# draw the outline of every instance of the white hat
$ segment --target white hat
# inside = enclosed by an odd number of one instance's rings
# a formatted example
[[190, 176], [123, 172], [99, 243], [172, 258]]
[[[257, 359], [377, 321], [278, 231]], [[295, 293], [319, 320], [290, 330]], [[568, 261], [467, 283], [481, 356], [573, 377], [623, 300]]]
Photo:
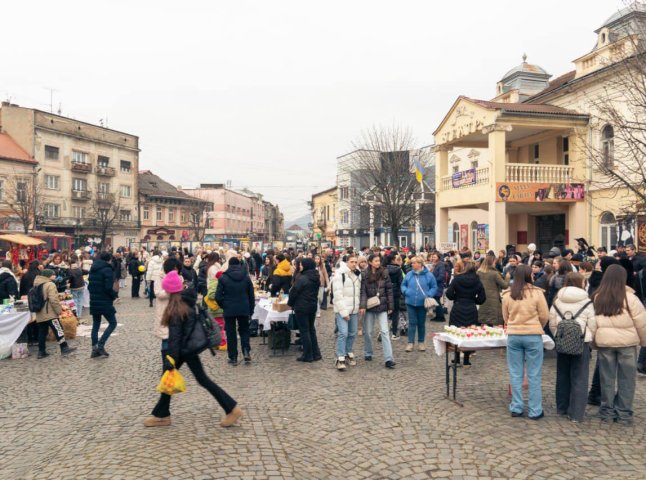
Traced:
[[534, 243], [530, 243], [528, 246], [528, 250], [531, 252], [537, 251], [536, 250], [536, 245]]
[[245, 258], [250, 258], [250, 254], [249, 252], [245, 252], [244, 255]]

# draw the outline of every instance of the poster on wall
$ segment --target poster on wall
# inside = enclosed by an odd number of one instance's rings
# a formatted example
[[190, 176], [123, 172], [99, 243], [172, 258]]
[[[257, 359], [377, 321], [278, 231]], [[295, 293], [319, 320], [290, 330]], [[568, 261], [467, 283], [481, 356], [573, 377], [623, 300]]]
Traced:
[[639, 253], [646, 253], [646, 216], [638, 216], [637, 221], [637, 245]]
[[461, 224], [460, 227], [460, 246], [461, 248], [465, 247], [468, 248], [468, 225], [466, 224]]
[[489, 224], [477, 224], [477, 246], [478, 250], [481, 254], [485, 254], [489, 248]]
[[541, 183], [521, 183], [505, 182], [496, 184], [496, 200], [499, 202], [521, 202], [525, 203], [560, 202], [573, 202], [584, 201], [585, 197], [585, 191], [584, 184], [580, 183], [563, 183], [559, 184]]
[[452, 174], [452, 186], [454, 189], [463, 186], [476, 184], [476, 169], [469, 169], [462, 171], [456, 172]]

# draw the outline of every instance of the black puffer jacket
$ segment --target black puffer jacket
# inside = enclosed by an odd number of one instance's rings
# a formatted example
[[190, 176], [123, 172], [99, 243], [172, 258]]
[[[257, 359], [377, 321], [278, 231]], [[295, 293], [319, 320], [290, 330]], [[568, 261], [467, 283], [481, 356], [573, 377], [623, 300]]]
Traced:
[[303, 271], [297, 276], [292, 287], [289, 292], [288, 305], [293, 309], [295, 314], [309, 314], [317, 312], [318, 294], [320, 284], [320, 275], [317, 269], [309, 269]]
[[183, 265], [180, 273], [182, 277], [186, 283], [191, 283], [195, 289], [197, 288], [198, 280], [198, 275], [194, 268]]
[[366, 309], [367, 303], [367, 299], [379, 294], [380, 301], [380, 305], [367, 311], [371, 313], [379, 313], [394, 310], [394, 303], [393, 286], [386, 268], [380, 267], [374, 275], [371, 273], [372, 267], [370, 267], [362, 273], [360, 301], [360, 309]]
[[5, 299], [9, 298], [13, 295], [15, 299], [18, 299], [18, 284], [14, 276], [7, 272], [3, 272], [0, 276], [0, 304]]
[[219, 279], [215, 295], [216, 301], [223, 310], [223, 317], [246, 316], [252, 316], [255, 306], [254, 288], [246, 268], [242, 265], [230, 265]]
[[478, 317], [478, 311], [476, 305], [482, 305], [486, 300], [485, 290], [479, 278], [475, 272], [469, 272], [456, 276], [446, 290], [446, 297], [454, 302], [450, 315], [449, 324], [461, 327], [466, 327], [479, 324]]
[[98, 314], [107, 315], [117, 313], [112, 302], [118, 297], [117, 293], [114, 289], [114, 273], [110, 264], [105, 261], [98, 259], [93, 262], [89, 275], [89, 283], [88, 288], [90, 296], [90, 315]]
[[401, 296], [401, 285], [403, 281], [403, 275], [401, 267], [395, 264], [388, 264], [387, 267], [388, 273], [392, 284], [394, 301], [398, 302]]
[[183, 319], [170, 319], [169, 325], [168, 348], [168, 354], [177, 362], [181, 357], [187, 340], [194, 327], [197, 320], [196, 307], [197, 292], [192, 288], [187, 288], [181, 292], [182, 301], [189, 307], [187, 318]]
[[199, 270], [197, 284], [197, 292], [203, 295], [203, 296], [207, 295], [208, 290], [207, 273], [207, 262], [204, 258], [199, 266]]
[[69, 281], [69, 286], [72, 290], [84, 288], [85, 284], [83, 277], [83, 272], [80, 268], [76, 267], [72, 267], [70, 270]]

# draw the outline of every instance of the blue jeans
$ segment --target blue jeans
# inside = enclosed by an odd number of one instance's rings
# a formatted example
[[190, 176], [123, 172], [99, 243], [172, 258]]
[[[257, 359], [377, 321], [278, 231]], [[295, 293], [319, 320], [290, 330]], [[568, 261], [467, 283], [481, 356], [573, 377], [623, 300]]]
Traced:
[[357, 314], [349, 314], [349, 320], [344, 320], [338, 312], [335, 314], [336, 324], [338, 331], [336, 345], [336, 353], [337, 357], [344, 357], [349, 353], [353, 353], [353, 346], [357, 332], [358, 322]]
[[76, 307], [77, 316], [79, 319], [82, 315], [83, 306], [84, 288], [80, 288], [82, 289], [77, 289], [71, 290], [72, 297]]
[[92, 346], [104, 347], [107, 341], [117, 325], [116, 315], [113, 313], [109, 314], [104, 314], [108, 322], [108, 326], [105, 330], [100, 339], [98, 338], [98, 334], [100, 327], [102, 314], [93, 314], [93, 324], [91, 334], [91, 338]]
[[412, 306], [407, 304], [408, 322], [408, 343], [414, 344], [416, 329], [418, 333], [418, 343], [424, 343], [426, 334], [425, 330], [426, 310], [424, 306]]
[[364, 353], [366, 357], [373, 357], [373, 349], [371, 335], [374, 328], [375, 319], [379, 324], [380, 332], [382, 343], [384, 357], [384, 361], [394, 361], [389, 333], [387, 312], [373, 313], [366, 311], [364, 318]]
[[539, 416], [543, 412], [542, 405], [542, 391], [541, 387], [543, 356], [543, 344], [541, 335], [509, 335], [507, 345], [507, 358], [512, 396], [510, 411], [516, 413], [524, 413], [524, 404], [522, 390], [525, 363], [526, 363], [529, 386], [528, 409], [528, 416], [533, 417]]

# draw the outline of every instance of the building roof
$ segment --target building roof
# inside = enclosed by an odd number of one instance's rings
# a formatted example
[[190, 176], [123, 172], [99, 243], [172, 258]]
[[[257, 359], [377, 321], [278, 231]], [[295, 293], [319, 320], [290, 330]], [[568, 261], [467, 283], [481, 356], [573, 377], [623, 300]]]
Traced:
[[499, 110], [503, 112], [551, 115], [573, 116], [588, 117], [588, 115], [577, 112], [552, 105], [535, 103], [506, 103], [486, 101], [486, 100], [473, 99], [463, 96], [462, 98], [482, 106], [486, 108]]
[[635, 1], [635, 2], [616, 12], [603, 22], [603, 24], [595, 31], [597, 32], [603, 28], [610, 26], [625, 17], [633, 13], [646, 13], [646, 4], [641, 2]]
[[312, 197], [314, 197], [328, 193], [337, 190], [337, 187], [335, 186], [332, 187], [327, 189], [316, 193], [312, 194]]
[[549, 82], [548, 86], [543, 90], [536, 94], [535, 96], [543, 95], [559, 88], [563, 86], [568, 83], [574, 79], [576, 74], [576, 69], [566, 73], [560, 76]]
[[4, 159], [31, 164], [34, 165], [38, 163], [23, 149], [14, 141], [12, 137], [5, 133], [0, 133], [0, 159]]
[[549, 75], [543, 68], [537, 65], [526, 63], [527, 56], [523, 54], [523, 62], [510, 70], [502, 77], [502, 81], [506, 79], [517, 73], [524, 73], [544, 75]]
[[150, 171], [147, 170], [139, 172], [138, 178], [138, 189], [141, 194], [152, 197], [173, 199], [189, 201], [195, 200], [195, 198], [179, 190], [175, 187]]
[[296, 224], [295, 224], [291, 226], [285, 229], [285, 230], [290, 231], [303, 231], [303, 228]]

